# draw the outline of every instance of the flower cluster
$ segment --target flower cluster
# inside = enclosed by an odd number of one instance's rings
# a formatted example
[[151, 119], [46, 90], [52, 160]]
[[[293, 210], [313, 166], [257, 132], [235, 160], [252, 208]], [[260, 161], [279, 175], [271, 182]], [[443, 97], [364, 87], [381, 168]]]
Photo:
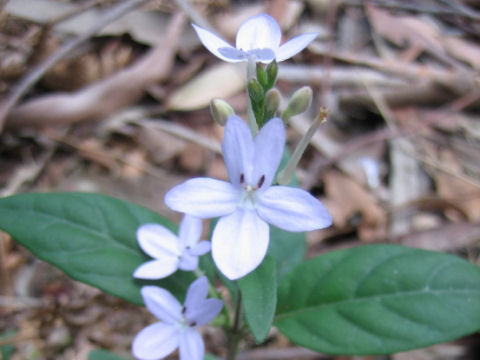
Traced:
[[[291, 116], [298, 113], [298, 109], [289, 110], [289, 116], [267, 117], [251, 128], [228, 106], [221, 112], [225, 128], [222, 150], [227, 171], [230, 182], [209, 178], [194, 178], [172, 188], [165, 196], [165, 203], [172, 209], [186, 214], [180, 224], [178, 236], [162, 225], [156, 224], [143, 224], [136, 233], [140, 248], [153, 259], [139, 266], [132, 276], [142, 279], [158, 279], [168, 277], [178, 270], [192, 271], [197, 269], [200, 257], [212, 249], [212, 257], [219, 271], [232, 280], [239, 279], [257, 268], [267, 253], [270, 239], [269, 224], [288, 231], [301, 232], [328, 227], [333, 222], [326, 208], [312, 195], [301, 189], [277, 184], [276, 177], [285, 148], [286, 138], [285, 121]], [[204, 346], [200, 334], [194, 329], [216, 318], [222, 308], [222, 301], [215, 298], [207, 299], [208, 281], [203, 275], [189, 286], [183, 307], [167, 290], [153, 286], [144, 286], [141, 291], [146, 306], [160, 321], [145, 328], [135, 338], [132, 351], [135, 357], [145, 360], [162, 359], [177, 349], [181, 360], [202, 360], [204, 353]], [[281, 31], [276, 21], [268, 15], [262, 14], [246, 20], [237, 31], [236, 48], [206, 29], [193, 25], [202, 43], [216, 56], [228, 62], [270, 63], [274, 61], [280, 62], [300, 52], [316, 37], [316, 33], [302, 34], [281, 45]], [[254, 105], [271, 107], [269, 102], [265, 103], [266, 93], [273, 85], [276, 77], [276, 71], [271, 73], [256, 88], [257, 97]], [[202, 233], [202, 219], [219, 218], [212, 234], [211, 244], [207, 241], [199, 241]], [[273, 111], [264, 114], [274, 114], [277, 108], [273, 106]]]

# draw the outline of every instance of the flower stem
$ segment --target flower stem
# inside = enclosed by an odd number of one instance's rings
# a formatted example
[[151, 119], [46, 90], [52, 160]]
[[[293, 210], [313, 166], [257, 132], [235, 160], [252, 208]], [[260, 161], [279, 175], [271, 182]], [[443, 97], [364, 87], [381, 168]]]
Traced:
[[228, 336], [227, 345], [227, 353], [226, 360], [236, 360], [237, 356], [239, 342], [240, 342], [242, 335], [241, 323], [242, 319], [242, 303], [241, 292], [237, 289], [237, 293], [235, 311], [233, 325], [229, 332]]
[[252, 135], [255, 137], [258, 131], [258, 127], [256, 121], [251, 100], [248, 91], [248, 83], [251, 78], [255, 78], [256, 74], [256, 64], [255, 57], [250, 56], [248, 60], [247, 71], [246, 89], [247, 103], [247, 112], [248, 122]]

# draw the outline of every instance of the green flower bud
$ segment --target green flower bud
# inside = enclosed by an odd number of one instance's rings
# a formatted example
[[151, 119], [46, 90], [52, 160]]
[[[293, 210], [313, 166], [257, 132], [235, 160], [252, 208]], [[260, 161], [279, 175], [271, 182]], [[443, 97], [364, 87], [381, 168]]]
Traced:
[[256, 71], [257, 79], [261, 85], [263, 89], [266, 89], [269, 83], [269, 79], [267, 73], [261, 64], [262, 63], [257, 63], [256, 66]]
[[264, 100], [264, 93], [263, 89], [261, 85], [257, 79], [254, 78], [249, 80], [248, 85], [248, 93], [250, 98], [252, 102], [252, 104], [258, 104], [263, 102]]
[[275, 114], [280, 104], [280, 100], [281, 96], [279, 91], [275, 88], [268, 90], [265, 96], [265, 120], [267, 120], [275, 116]]
[[272, 88], [275, 84], [278, 73], [278, 65], [275, 59], [267, 66], [266, 71], [266, 72], [268, 76], [268, 86], [265, 88], [268, 89]]
[[233, 108], [225, 101], [221, 99], [213, 99], [210, 103], [210, 111], [213, 118], [220, 126], [224, 126], [229, 116], [233, 115], [235, 113]]
[[289, 119], [293, 116], [301, 113], [307, 110], [310, 105], [311, 105], [313, 94], [311, 87], [306, 86], [299, 89], [294, 93], [290, 99], [288, 104], [282, 115], [282, 120], [286, 123], [288, 123]]

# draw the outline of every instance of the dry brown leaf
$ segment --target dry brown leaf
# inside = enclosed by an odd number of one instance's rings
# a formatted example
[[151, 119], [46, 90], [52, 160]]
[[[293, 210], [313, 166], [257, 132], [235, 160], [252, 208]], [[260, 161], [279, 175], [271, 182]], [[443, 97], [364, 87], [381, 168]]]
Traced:
[[217, 64], [206, 70], [194, 78], [184, 85], [174, 91], [167, 100], [167, 109], [185, 111], [200, 109], [208, 106], [211, 100], [216, 97], [223, 98], [227, 98], [235, 94], [243, 89], [245, 85], [244, 73], [242, 75], [242, 69], [238, 64]]
[[446, 37], [442, 39], [447, 52], [458, 59], [468, 63], [475, 69], [480, 69], [480, 47], [474, 43], [461, 38], [455, 37]]
[[441, 35], [437, 27], [431, 22], [417, 16], [399, 16], [393, 15], [388, 11], [379, 9], [372, 6], [367, 6], [368, 15], [371, 23], [378, 33], [398, 46], [405, 46], [406, 44], [415, 46], [432, 47], [438, 50], [442, 49], [442, 44], [440, 40]]
[[133, 65], [99, 82], [73, 93], [57, 93], [35, 98], [19, 106], [13, 110], [7, 120], [7, 126], [14, 128], [25, 126], [43, 127], [47, 125], [58, 124], [64, 125], [84, 121], [92, 121], [104, 118], [137, 101], [150, 85], [162, 80], [169, 74], [179, 41], [178, 40], [184, 27], [185, 19], [182, 13], [172, 17], [168, 31], [158, 45]]
[[[433, 175], [436, 185], [438, 194], [443, 197], [453, 202], [464, 211], [470, 221], [476, 222], [480, 221], [480, 189], [477, 187], [464, 181], [443, 172], [435, 172]], [[451, 171], [461, 174], [463, 173], [463, 169], [456, 156], [451, 150], [445, 149], [439, 151], [438, 157], [440, 162], [448, 169]]]
[[351, 225], [352, 220], [360, 214], [358, 229], [360, 239], [364, 241], [372, 241], [385, 238], [387, 218], [385, 212], [376, 202], [373, 196], [351, 179], [337, 171], [334, 170], [327, 173], [324, 177], [326, 193], [326, 199], [324, 201], [332, 216], [335, 227], [342, 228]]

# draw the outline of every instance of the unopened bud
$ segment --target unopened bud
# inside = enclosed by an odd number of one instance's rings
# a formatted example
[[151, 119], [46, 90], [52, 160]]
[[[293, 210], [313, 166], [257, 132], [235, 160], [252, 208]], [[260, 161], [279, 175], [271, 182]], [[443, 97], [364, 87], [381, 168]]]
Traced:
[[278, 73], [278, 65], [275, 59], [267, 66], [266, 70], [266, 74], [267, 72], [269, 82], [268, 85], [268, 89], [272, 88], [275, 84]]
[[268, 90], [265, 96], [265, 116], [266, 120], [267, 120], [275, 116], [275, 114], [280, 104], [280, 100], [281, 96], [279, 91], [275, 88]]
[[267, 72], [266, 72], [261, 63], [257, 63], [256, 66], [256, 71], [257, 79], [263, 88], [264, 89], [266, 89], [268, 87], [269, 81]]
[[262, 102], [264, 99], [264, 92], [261, 85], [260, 84], [255, 78], [249, 80], [248, 85], [248, 93], [251, 100], [253, 104], [257, 104]]
[[210, 111], [213, 118], [219, 125], [224, 126], [229, 116], [233, 115], [235, 113], [233, 108], [225, 101], [217, 98], [218, 99], [213, 99], [210, 103]]
[[282, 119], [284, 123], [288, 123], [289, 119], [293, 116], [301, 113], [307, 110], [311, 104], [313, 95], [312, 88], [306, 86], [299, 89], [294, 93], [290, 99], [288, 104], [282, 115]]

